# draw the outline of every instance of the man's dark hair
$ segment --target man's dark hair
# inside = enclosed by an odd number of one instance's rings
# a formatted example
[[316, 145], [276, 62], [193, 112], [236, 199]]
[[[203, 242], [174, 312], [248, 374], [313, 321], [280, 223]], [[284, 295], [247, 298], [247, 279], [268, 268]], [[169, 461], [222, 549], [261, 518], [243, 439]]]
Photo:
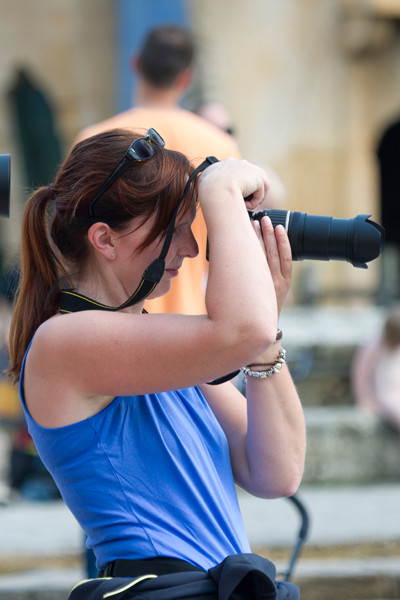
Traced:
[[191, 65], [195, 51], [193, 38], [190, 32], [186, 29], [178, 26], [170, 25], [152, 29], [145, 39], [139, 56], [141, 74], [148, 82], [157, 87], [161, 87], [165, 88], [171, 86], [182, 72]]

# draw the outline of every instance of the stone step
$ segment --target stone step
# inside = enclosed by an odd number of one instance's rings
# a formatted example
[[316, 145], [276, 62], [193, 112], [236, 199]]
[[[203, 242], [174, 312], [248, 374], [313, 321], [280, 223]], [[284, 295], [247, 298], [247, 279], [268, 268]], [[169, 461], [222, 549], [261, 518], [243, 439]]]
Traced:
[[350, 375], [352, 362], [358, 348], [380, 332], [385, 318], [385, 310], [380, 307], [355, 305], [357, 306], [294, 306], [285, 308], [281, 315], [280, 324], [284, 334], [283, 344], [287, 351], [287, 361], [304, 406], [321, 406], [354, 405], [354, 398], [352, 392]]
[[400, 432], [394, 429], [379, 418], [365, 413], [353, 406], [338, 406], [336, 407], [311, 407], [305, 408], [305, 417], [307, 429], [307, 448], [305, 472], [303, 480], [304, 484], [369, 484], [374, 482], [395, 481], [400, 481], [400, 462], [399, 458], [400, 438]]
[[390, 558], [375, 558], [341, 561], [300, 561], [292, 581], [300, 587], [302, 597], [308, 600], [319, 600], [323, 599], [340, 600], [347, 598], [354, 600], [375, 599], [398, 599], [400, 595], [400, 556]]

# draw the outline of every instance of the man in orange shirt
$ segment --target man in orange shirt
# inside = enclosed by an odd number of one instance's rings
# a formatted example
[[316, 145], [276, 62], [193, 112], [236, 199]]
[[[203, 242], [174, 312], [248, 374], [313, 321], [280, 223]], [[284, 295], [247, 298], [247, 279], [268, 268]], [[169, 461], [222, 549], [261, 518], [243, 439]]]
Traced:
[[[150, 127], [156, 129], [165, 140], [167, 148], [182, 152], [196, 167], [208, 156], [215, 156], [221, 160], [231, 156], [240, 158], [240, 153], [236, 142], [233, 137], [195, 114], [180, 107], [179, 103], [187, 90], [193, 75], [192, 64], [194, 53], [194, 44], [191, 34], [185, 29], [175, 26], [163, 26], [150, 31], [135, 62], [138, 78], [135, 107], [85, 129], [76, 137], [78, 141], [105, 130], [116, 128], [125, 128], [144, 132]], [[184, 261], [178, 278], [173, 279], [170, 292], [165, 296], [147, 302], [147, 307], [150, 312], [175, 312], [187, 314], [205, 314], [204, 291], [208, 268], [205, 256], [207, 233], [202, 215], [199, 211], [193, 224], [193, 232], [199, 246], [199, 253], [196, 258]]]

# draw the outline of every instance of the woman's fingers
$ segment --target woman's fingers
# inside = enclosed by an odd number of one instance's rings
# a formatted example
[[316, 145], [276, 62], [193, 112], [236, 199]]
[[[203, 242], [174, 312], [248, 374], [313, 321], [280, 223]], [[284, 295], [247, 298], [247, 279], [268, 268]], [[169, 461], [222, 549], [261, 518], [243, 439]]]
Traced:
[[213, 164], [202, 172], [199, 178], [199, 190], [203, 187], [208, 185], [212, 182], [213, 185], [222, 186], [235, 184], [239, 189], [248, 210], [254, 210], [264, 201], [268, 193], [269, 187], [269, 181], [265, 171], [256, 165], [252, 164], [245, 160], [238, 160], [230, 158]]
[[292, 273], [292, 253], [290, 244], [289, 239], [287, 233], [285, 229], [282, 225], [278, 225], [275, 230], [275, 234], [279, 251], [281, 272], [283, 276], [288, 279], [291, 279]]
[[286, 231], [282, 225], [278, 225], [274, 230], [270, 217], [263, 217], [261, 221], [262, 237], [264, 241], [267, 258], [271, 269], [275, 269], [276, 273], [280, 272], [282, 276], [290, 278], [292, 270], [291, 249], [288, 237]]
[[267, 259], [274, 285], [278, 304], [278, 310], [280, 311], [287, 297], [290, 288], [292, 272], [292, 257], [290, 243], [286, 231], [282, 225], [278, 225], [275, 230], [269, 217], [264, 217], [261, 221], [261, 232]]

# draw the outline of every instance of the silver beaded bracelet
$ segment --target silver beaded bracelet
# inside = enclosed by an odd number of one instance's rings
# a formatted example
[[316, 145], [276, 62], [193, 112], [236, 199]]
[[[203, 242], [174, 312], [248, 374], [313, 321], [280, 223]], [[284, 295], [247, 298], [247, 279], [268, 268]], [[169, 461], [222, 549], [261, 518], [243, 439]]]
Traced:
[[282, 348], [280, 351], [279, 355], [275, 362], [269, 369], [261, 371], [256, 371], [251, 369], [251, 367], [247, 366], [241, 368], [241, 372], [245, 375], [245, 383], [247, 377], [260, 378], [266, 378], [274, 374], [278, 374], [281, 370], [282, 366], [286, 361], [286, 351]]

